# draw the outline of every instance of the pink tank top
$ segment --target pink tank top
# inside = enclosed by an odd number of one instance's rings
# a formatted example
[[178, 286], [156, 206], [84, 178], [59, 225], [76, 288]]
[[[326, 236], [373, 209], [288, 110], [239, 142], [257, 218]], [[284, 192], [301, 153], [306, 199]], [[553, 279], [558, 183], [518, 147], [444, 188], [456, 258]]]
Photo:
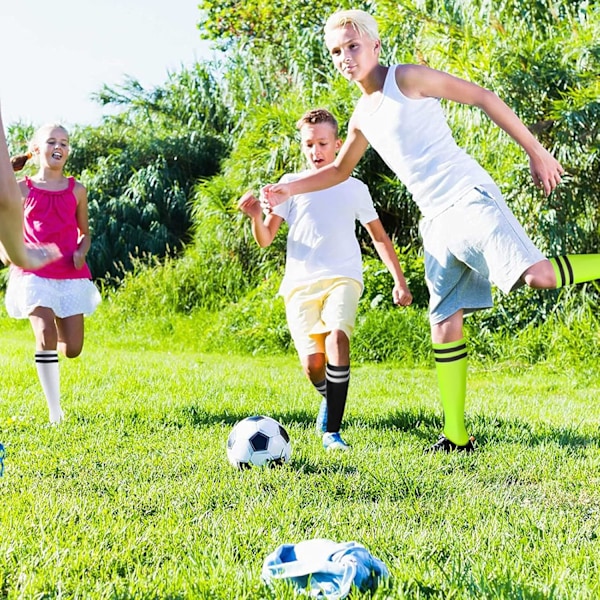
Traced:
[[27, 176], [25, 180], [30, 192], [24, 202], [24, 238], [26, 243], [36, 244], [45, 243], [55, 243], [59, 248], [62, 254], [61, 258], [56, 261], [36, 270], [23, 270], [49, 279], [91, 279], [91, 273], [86, 263], [81, 269], [76, 269], [73, 262], [73, 255], [78, 246], [78, 241], [80, 233], [77, 222], [76, 212], [77, 208], [77, 199], [74, 193], [75, 181], [73, 177], [68, 177], [68, 186], [63, 190], [56, 191], [37, 188]]

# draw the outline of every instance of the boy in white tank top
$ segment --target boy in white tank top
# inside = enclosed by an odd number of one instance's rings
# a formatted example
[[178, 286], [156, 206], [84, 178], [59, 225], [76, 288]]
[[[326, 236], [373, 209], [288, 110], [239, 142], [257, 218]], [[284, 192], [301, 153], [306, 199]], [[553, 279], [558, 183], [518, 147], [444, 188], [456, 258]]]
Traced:
[[361, 10], [344, 10], [332, 15], [325, 24], [325, 41], [335, 66], [345, 78], [357, 85], [362, 93], [350, 121], [346, 140], [332, 164], [295, 181], [265, 186], [262, 191], [264, 208], [272, 208], [293, 195], [315, 191], [335, 185], [348, 178], [370, 144], [411, 192], [424, 217], [420, 227], [424, 245], [426, 277], [430, 294], [430, 319], [432, 340], [444, 417], [444, 432], [429, 451], [473, 451], [474, 444], [463, 423], [466, 391], [467, 351], [463, 331], [463, 315], [492, 305], [491, 281], [506, 293], [524, 284], [537, 289], [554, 289], [569, 284], [591, 281], [600, 277], [600, 255], [571, 255], [548, 259], [535, 247], [502, 199], [500, 192], [487, 172], [455, 143], [441, 108], [439, 98], [479, 107], [523, 148], [528, 155], [533, 182], [547, 195], [560, 183], [564, 168], [537, 140], [509, 107], [492, 92], [472, 83], [424, 66], [406, 64], [387, 67], [379, 63], [381, 44], [375, 19]]

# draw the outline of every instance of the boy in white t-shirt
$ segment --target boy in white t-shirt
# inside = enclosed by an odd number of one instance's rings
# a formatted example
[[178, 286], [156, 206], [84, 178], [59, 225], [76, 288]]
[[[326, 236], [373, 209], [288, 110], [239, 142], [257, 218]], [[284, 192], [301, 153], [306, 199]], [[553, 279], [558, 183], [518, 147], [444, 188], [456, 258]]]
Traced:
[[[377, 215], [367, 185], [351, 177], [340, 184], [323, 191], [293, 196], [264, 217], [259, 200], [249, 191], [240, 199], [238, 207], [252, 219], [252, 234], [261, 248], [270, 245], [284, 220], [289, 224], [285, 272], [279, 292], [284, 298], [288, 325], [305, 373], [323, 398], [316, 428], [323, 435], [323, 447], [333, 450], [345, 450], [349, 447], [339, 434], [346, 403], [350, 374], [350, 339], [363, 286], [361, 252], [355, 233], [355, 223], [358, 219], [371, 236], [376, 250], [393, 277], [393, 298], [396, 305], [406, 306], [413, 302], [394, 248]], [[307, 111], [297, 124], [301, 137], [302, 151], [309, 165], [310, 172], [332, 163], [341, 144], [336, 118], [323, 108]], [[289, 182], [301, 177], [302, 173], [284, 175], [281, 182]]]

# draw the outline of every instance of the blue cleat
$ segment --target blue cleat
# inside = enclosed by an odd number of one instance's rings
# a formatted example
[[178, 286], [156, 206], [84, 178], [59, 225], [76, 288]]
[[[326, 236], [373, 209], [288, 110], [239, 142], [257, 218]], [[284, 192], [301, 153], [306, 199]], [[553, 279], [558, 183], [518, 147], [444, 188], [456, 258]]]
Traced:
[[350, 446], [343, 440], [339, 432], [325, 432], [322, 439], [324, 448], [329, 451], [339, 451], [337, 450], [345, 451], [349, 450]]
[[324, 398], [321, 402], [318, 413], [316, 421], [316, 429], [318, 434], [321, 435], [327, 432], [327, 423], [328, 413], [327, 404], [327, 400]]

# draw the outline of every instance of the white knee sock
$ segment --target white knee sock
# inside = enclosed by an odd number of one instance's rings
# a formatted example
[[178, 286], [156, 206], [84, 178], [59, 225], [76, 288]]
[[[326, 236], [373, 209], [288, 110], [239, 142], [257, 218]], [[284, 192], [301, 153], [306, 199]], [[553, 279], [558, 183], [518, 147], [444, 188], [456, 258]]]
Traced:
[[55, 350], [48, 350], [44, 351], [36, 351], [35, 356], [36, 367], [39, 379], [46, 397], [49, 410], [49, 418], [51, 423], [60, 423], [64, 417], [60, 404], [60, 380], [59, 375], [58, 352]]

